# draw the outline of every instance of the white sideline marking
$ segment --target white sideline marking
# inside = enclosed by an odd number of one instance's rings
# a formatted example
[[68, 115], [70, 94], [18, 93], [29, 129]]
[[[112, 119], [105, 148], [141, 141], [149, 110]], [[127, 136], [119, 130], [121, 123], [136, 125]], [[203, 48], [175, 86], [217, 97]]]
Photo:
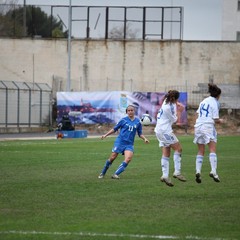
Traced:
[[[85, 236], [98, 237], [96, 236], [111, 237], [119, 237], [138, 238], [161, 239], [184, 239], [183, 237], [172, 236], [156, 235], [150, 235], [130, 234], [124, 234], [104, 233], [100, 233], [80, 232], [53, 232], [33, 231], [19, 231], [12, 230], [8, 231], [0, 231], [0, 234], [11, 234], [30, 235], [70, 235]], [[195, 236], [186, 236], [185, 239], [193, 240], [226, 240], [228, 239], [220, 238], [203, 238]]]
[[33, 231], [18, 231], [12, 230], [10, 231], [0, 231], [0, 234], [11, 234], [30, 235], [70, 235], [87, 236], [98, 237], [96, 236], [115, 237], [119, 237], [138, 238], [143, 238], [162, 239], [178, 239], [178, 237], [171, 236], [155, 235], [141, 235], [127, 234], [123, 234], [105, 233], [99, 233], [81, 232], [51, 232]]

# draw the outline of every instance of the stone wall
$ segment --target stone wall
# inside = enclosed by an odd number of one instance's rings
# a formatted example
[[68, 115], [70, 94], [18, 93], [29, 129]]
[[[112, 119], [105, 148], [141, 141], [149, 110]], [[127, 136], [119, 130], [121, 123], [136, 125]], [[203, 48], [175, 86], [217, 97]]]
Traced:
[[[240, 79], [240, 42], [173, 41], [149, 41], [77, 40], [73, 39], [71, 51], [71, 82], [70, 80], [71, 91], [118, 91], [122, 90], [131, 91], [165, 91], [171, 86], [176, 88], [181, 87], [180, 91], [186, 91], [195, 96], [198, 91], [200, 86], [208, 83], [213, 82], [219, 85], [228, 85], [239, 89]], [[68, 71], [68, 53], [67, 40], [20, 39], [2, 39], [0, 41], [0, 80], [9, 81], [48, 83], [53, 88], [53, 92], [60, 91], [66, 91]], [[240, 94], [238, 89], [235, 94], [237, 106], [239, 105]], [[204, 97], [201, 92], [200, 98]]]

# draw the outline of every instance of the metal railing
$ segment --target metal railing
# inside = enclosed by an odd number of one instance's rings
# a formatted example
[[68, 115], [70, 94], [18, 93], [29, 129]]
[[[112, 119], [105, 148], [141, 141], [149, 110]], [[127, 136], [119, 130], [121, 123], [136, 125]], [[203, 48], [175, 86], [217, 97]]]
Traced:
[[48, 84], [38, 83], [33, 83], [10, 81], [0, 81], [0, 99], [1, 103], [0, 108], [1, 113], [0, 116], [0, 127], [17, 127], [48, 126], [52, 126], [52, 103], [53, 105], [52, 97], [52, 93], [51, 89]]
[[[183, 7], [140, 7], [96, 6], [71, 6], [71, 37], [79, 39], [125, 39], [154, 40], [181, 40], [183, 29]], [[0, 36], [9, 37], [21, 37], [44, 38], [67, 38], [69, 27], [68, 21], [69, 13], [69, 6], [64, 6], [54, 5], [50, 6], [42, 5], [18, 5], [0, 4]]]

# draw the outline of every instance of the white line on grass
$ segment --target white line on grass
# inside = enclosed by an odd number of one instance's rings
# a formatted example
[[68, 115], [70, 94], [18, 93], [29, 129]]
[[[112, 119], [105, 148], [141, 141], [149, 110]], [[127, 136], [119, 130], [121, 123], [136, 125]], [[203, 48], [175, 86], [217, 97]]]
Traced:
[[124, 237], [131, 238], [135, 238], [142, 239], [140, 238], [159, 239], [179, 239], [198, 240], [226, 240], [228, 239], [220, 238], [203, 238], [195, 236], [186, 236], [185, 238], [181, 237], [174, 236], [156, 235], [150, 235], [130, 234], [124, 234], [104, 233], [100, 233], [80, 232], [53, 232], [33, 231], [19, 231], [12, 230], [8, 231], [0, 231], [0, 234], [4, 234], [33, 235], [60, 235], [74, 235], [81, 236], [100, 237], [98, 236], [105, 237], [117, 237], [119, 238]]
[[1, 231], [0, 234], [11, 234], [30, 235], [70, 235], [87, 236], [96, 237], [100, 236], [105, 237], [119, 237], [138, 238], [143, 238], [162, 239], [177, 239], [178, 237], [171, 236], [155, 235], [141, 235], [127, 234], [123, 234], [105, 233], [99, 233], [81, 232], [51, 232], [33, 231], [17, 231], [11, 230], [13, 231]]

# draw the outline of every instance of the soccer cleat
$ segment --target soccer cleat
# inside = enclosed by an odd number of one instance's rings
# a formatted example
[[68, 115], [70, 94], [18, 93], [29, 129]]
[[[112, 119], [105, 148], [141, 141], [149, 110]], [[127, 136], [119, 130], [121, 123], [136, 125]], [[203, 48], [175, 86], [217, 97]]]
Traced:
[[185, 177], [182, 175], [181, 174], [177, 175], [174, 174], [173, 177], [178, 179], [179, 180], [183, 182], [186, 182], [187, 181]]
[[167, 186], [172, 187], [174, 186], [173, 182], [172, 184], [169, 178], [166, 178], [162, 177], [160, 178], [161, 182], [164, 182]]
[[104, 174], [102, 173], [97, 177], [100, 179], [104, 178]]
[[201, 174], [200, 173], [196, 173], [196, 179], [195, 179], [197, 183], [201, 183], [202, 182], [201, 179]]
[[214, 178], [212, 179], [216, 182], [220, 182], [219, 176], [216, 174], [211, 173], [208, 175], [212, 178]]
[[120, 179], [120, 177], [118, 175], [114, 174], [114, 176], [113, 174], [111, 178], [114, 179]]

